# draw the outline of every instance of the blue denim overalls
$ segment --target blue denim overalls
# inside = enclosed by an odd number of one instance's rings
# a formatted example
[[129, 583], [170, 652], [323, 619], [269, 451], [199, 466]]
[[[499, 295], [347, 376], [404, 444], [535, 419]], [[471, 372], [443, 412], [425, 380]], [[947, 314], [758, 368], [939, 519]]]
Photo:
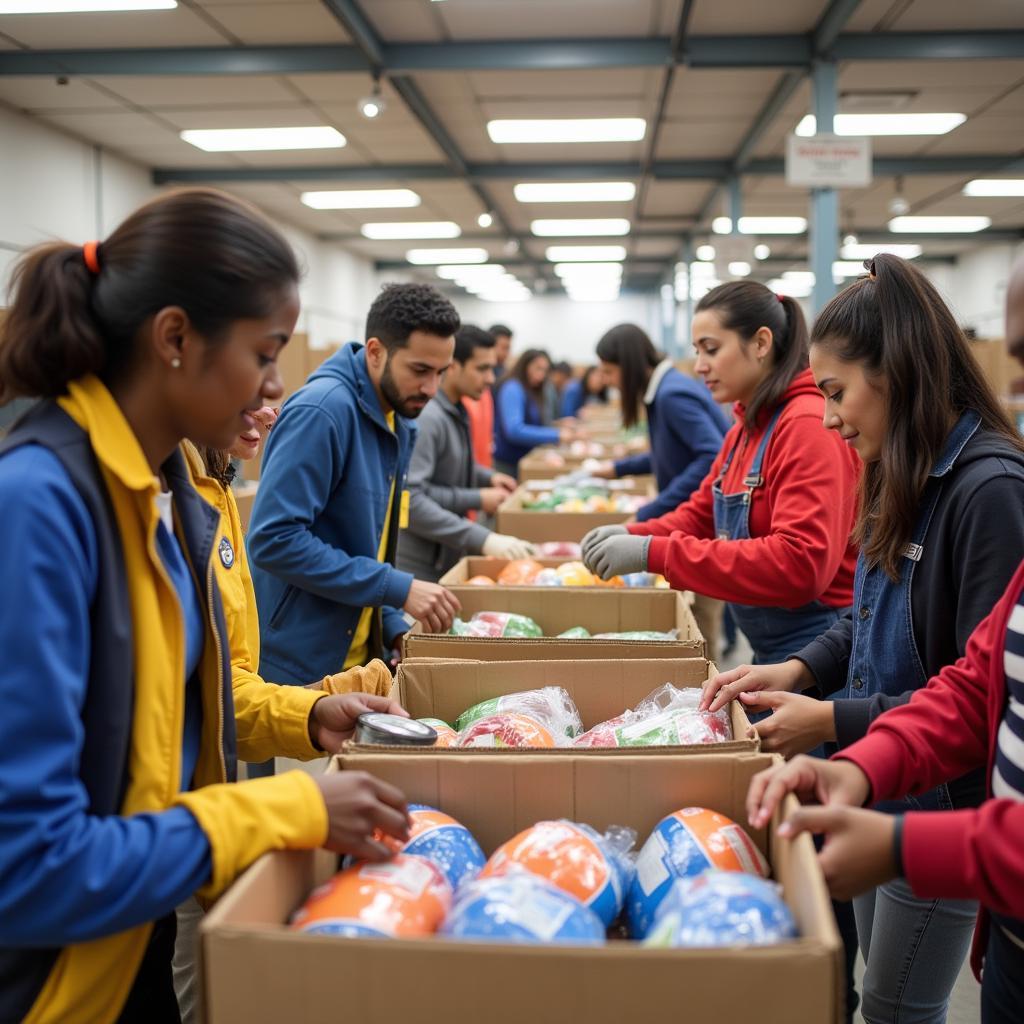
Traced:
[[[880, 566], [868, 567], [862, 554], [857, 560], [854, 587], [853, 635], [846, 686], [832, 697], [848, 699], [866, 698], [878, 694], [894, 696], [926, 686], [928, 674], [922, 663], [914, 637], [912, 607], [912, 582], [915, 569], [923, 554], [926, 536], [942, 491], [943, 480], [980, 424], [980, 416], [974, 410], [963, 413], [948, 438], [942, 454], [931, 473], [921, 501], [920, 511], [902, 560], [899, 580], [894, 583]], [[888, 803], [878, 808], [897, 812], [912, 810], [942, 810], [952, 808], [947, 786], [943, 785], [925, 794]]]
[[[759, 607], [730, 603], [729, 607], [738, 625], [749, 640], [753, 653], [753, 664], [766, 664], [782, 662], [825, 632], [848, 612], [846, 608], [832, 608], [816, 600], [799, 608]], [[761, 473], [765, 452], [785, 405], [780, 405], [773, 415], [760, 442], [748, 475], [744, 481], [745, 490], [727, 495], [722, 493], [722, 484], [739, 444], [739, 438], [727, 457], [713, 486], [713, 512], [717, 539], [732, 540], [749, 540], [749, 511], [755, 491], [765, 483]]]

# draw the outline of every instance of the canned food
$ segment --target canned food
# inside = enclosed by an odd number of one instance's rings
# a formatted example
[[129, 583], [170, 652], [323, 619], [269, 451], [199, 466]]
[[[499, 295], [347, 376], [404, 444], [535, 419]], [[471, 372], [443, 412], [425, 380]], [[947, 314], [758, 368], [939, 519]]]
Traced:
[[378, 712], [369, 712], [360, 715], [357, 721], [354, 737], [356, 743], [398, 746], [432, 746], [436, 744], [438, 736], [436, 729], [414, 719]]

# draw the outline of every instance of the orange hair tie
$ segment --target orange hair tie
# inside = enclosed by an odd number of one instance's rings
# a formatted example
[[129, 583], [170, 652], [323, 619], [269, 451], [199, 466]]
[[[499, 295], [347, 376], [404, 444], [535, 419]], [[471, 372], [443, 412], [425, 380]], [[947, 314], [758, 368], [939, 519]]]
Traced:
[[83, 260], [88, 270], [94, 275], [98, 275], [100, 271], [100, 265], [98, 257], [98, 247], [100, 243], [97, 241], [91, 241], [83, 244]]

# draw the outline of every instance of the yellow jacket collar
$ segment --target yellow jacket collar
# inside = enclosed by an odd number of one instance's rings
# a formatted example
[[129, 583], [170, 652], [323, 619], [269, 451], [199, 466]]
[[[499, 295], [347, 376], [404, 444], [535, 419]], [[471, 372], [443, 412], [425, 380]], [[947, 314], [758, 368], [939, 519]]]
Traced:
[[141, 492], [157, 490], [159, 485], [147, 461], [137, 438], [119, 406], [106, 386], [95, 375], [89, 375], [68, 384], [69, 395], [58, 399], [60, 405], [89, 436], [92, 448], [99, 462], [122, 482], [128, 489]]

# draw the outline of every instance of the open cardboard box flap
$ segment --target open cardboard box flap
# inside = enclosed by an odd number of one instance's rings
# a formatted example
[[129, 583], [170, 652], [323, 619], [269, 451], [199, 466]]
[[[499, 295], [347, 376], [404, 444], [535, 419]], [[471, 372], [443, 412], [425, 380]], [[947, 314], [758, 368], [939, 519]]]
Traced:
[[[808, 835], [791, 842], [775, 840], [778, 815], [768, 829], [750, 833], [767, 854], [801, 931], [800, 939], [774, 947], [707, 950], [657, 950], [618, 940], [600, 948], [459, 943], [435, 939], [416, 941], [347, 940], [289, 932], [284, 923], [314, 887], [334, 873], [337, 858], [320, 851], [272, 853], [260, 859], [213, 908], [201, 925], [204, 986], [208, 1024], [335, 1024], [339, 1019], [381, 1024], [415, 1020], [424, 1024], [542, 1024], [682, 1021], [697, 1024], [833, 1024], [841, 1020], [841, 953], [826, 888]], [[708, 806], [744, 823], [745, 794], [753, 774], [778, 760], [768, 755], [566, 760], [551, 757], [435, 760], [434, 765], [386, 754], [352, 754], [332, 760], [331, 770], [363, 770], [402, 788], [409, 800], [439, 806], [469, 827], [488, 854], [520, 830], [540, 820], [570, 818], [604, 829], [613, 824], [632, 826], [642, 842], [662, 817], [684, 806]], [[789, 797], [785, 814], [796, 805]]]
[[[579, 710], [585, 730], [623, 713], [666, 682], [681, 688], [698, 687], [718, 672], [715, 666], [704, 659], [605, 661], [490, 662], [414, 661], [400, 665], [391, 694], [414, 718], [438, 718], [452, 724], [464, 710], [484, 700], [546, 686], [560, 686], [567, 690]], [[720, 744], [633, 748], [560, 748], [542, 753], [560, 756], [611, 756], [650, 755], [670, 751], [678, 754], [755, 752], [760, 748], [757, 738], [746, 738], [750, 722], [738, 701], [728, 705], [734, 740]], [[536, 749], [485, 748], [459, 751], [453, 748], [387, 747], [405, 756], [441, 755], [451, 757], [458, 753], [491, 757], [506, 754], [517, 756], [539, 756]], [[355, 751], [381, 750], [380, 746], [350, 744], [348, 749]]]

